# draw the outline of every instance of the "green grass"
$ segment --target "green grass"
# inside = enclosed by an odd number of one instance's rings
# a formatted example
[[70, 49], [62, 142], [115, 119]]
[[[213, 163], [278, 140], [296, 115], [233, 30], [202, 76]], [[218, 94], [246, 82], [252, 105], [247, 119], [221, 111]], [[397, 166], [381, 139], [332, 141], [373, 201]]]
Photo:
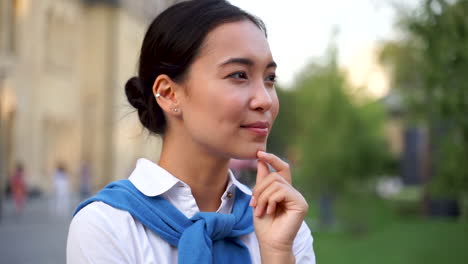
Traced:
[[[405, 210], [398, 210], [403, 206], [397, 201], [385, 201], [371, 196], [350, 197], [337, 201], [337, 213], [339, 221], [332, 229], [322, 230], [312, 224], [314, 239], [314, 247], [318, 264], [339, 264], [343, 263], [364, 264], [370, 263], [387, 264], [433, 264], [468, 263], [468, 223], [456, 220], [423, 218], [415, 213], [419, 210], [406, 210], [409, 206], [405, 204]], [[312, 220], [317, 216], [311, 215]], [[412, 203], [413, 207], [418, 205]]]

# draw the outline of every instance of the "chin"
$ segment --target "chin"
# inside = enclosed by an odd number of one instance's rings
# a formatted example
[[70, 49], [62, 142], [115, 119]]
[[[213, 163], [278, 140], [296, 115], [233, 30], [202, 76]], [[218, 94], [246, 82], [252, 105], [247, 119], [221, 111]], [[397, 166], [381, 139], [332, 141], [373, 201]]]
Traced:
[[248, 159], [257, 159], [257, 152], [260, 151], [266, 151], [266, 143], [264, 144], [255, 144], [248, 146], [246, 146], [241, 149], [239, 149], [233, 153], [232, 158], [237, 159], [247, 160]]

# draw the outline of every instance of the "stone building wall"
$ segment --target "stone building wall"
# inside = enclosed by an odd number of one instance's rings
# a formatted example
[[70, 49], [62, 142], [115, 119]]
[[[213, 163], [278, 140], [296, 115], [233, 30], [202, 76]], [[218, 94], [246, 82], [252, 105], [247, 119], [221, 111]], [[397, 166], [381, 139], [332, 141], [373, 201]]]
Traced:
[[73, 187], [77, 191], [80, 164], [85, 160], [89, 162], [94, 177], [93, 184], [96, 189], [115, 179], [126, 177], [133, 168], [137, 157], [145, 156], [157, 161], [161, 142], [156, 138], [148, 138], [139, 125], [137, 117], [126, 101], [124, 90], [125, 81], [135, 75], [140, 45], [148, 24], [155, 15], [177, 1], [165, 0], [106, 0], [1, 0], [0, 5], [0, 140], [1, 178], [3, 183], [18, 161], [25, 164], [28, 186], [51, 192], [53, 171], [59, 162], [67, 167]]

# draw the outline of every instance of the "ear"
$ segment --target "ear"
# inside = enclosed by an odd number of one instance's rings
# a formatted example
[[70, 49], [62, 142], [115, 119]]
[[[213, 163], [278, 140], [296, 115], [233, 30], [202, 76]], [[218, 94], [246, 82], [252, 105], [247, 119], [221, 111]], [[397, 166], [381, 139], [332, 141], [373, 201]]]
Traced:
[[180, 114], [180, 105], [179, 97], [181, 92], [178, 84], [173, 81], [168, 75], [162, 74], [157, 77], [153, 85], [152, 90], [156, 101], [162, 109], [164, 111], [168, 114], [176, 115]]

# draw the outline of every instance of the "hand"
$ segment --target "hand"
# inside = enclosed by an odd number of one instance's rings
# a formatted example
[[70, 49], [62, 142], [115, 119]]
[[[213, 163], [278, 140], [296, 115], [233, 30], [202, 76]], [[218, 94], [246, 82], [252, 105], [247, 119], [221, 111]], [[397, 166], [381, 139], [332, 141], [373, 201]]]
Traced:
[[[275, 155], [259, 151], [257, 154], [258, 160], [258, 166], [256, 183], [250, 204], [254, 210], [254, 225], [257, 238], [259, 242], [262, 258], [264, 260], [264, 254], [274, 255], [290, 253], [292, 257], [292, 247], [294, 239], [304, 219], [308, 209], [308, 205], [303, 196], [291, 186], [291, 175], [289, 165]], [[269, 164], [277, 171], [271, 173], [267, 165]]]

